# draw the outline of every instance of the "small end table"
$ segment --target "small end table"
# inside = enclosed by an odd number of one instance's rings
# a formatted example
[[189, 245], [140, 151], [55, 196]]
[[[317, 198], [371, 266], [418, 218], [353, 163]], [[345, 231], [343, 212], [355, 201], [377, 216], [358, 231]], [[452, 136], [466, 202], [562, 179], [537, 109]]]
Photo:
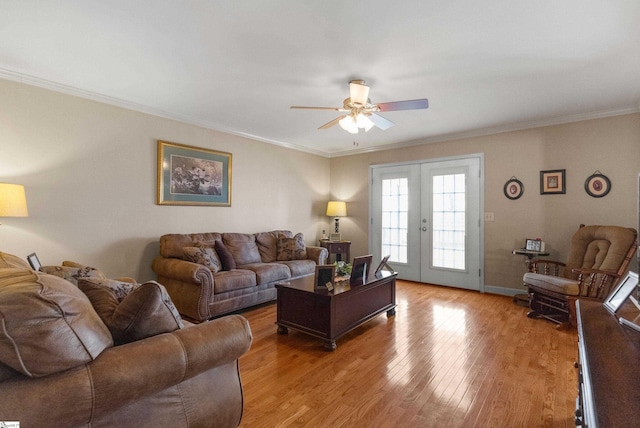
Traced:
[[[534, 251], [523, 249], [516, 249], [512, 251], [512, 254], [517, 255], [522, 255], [526, 257], [525, 262], [527, 266], [527, 272], [533, 272], [532, 261], [533, 259], [542, 256], [547, 256], [551, 255], [547, 252], [542, 252]], [[513, 296], [513, 302], [529, 306], [530, 298], [528, 294], [517, 294]]]
[[336, 241], [326, 240], [320, 239], [320, 246], [326, 248], [328, 251], [329, 255], [327, 263], [331, 263], [331, 255], [334, 254], [335, 256], [335, 261], [341, 261], [343, 253], [346, 257], [345, 263], [350, 263], [350, 249], [351, 241]]

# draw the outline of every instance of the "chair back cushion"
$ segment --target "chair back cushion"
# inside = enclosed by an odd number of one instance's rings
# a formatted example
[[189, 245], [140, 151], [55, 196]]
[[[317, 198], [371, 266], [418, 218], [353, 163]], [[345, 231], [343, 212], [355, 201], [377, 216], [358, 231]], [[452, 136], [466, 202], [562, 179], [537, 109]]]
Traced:
[[612, 271], [623, 274], [627, 267], [629, 262], [628, 258], [629, 250], [635, 245], [636, 235], [635, 229], [616, 226], [608, 226], [593, 225], [581, 227], [573, 236], [569, 254], [564, 271], [564, 277], [576, 279], [571, 270], [577, 268], [595, 269]]
[[0, 270], [0, 362], [29, 377], [39, 377], [62, 371], [85, 364], [93, 360], [104, 350], [113, 345], [112, 337], [108, 329], [95, 312], [86, 296], [75, 286], [62, 278], [33, 271], [29, 269], [7, 268]]

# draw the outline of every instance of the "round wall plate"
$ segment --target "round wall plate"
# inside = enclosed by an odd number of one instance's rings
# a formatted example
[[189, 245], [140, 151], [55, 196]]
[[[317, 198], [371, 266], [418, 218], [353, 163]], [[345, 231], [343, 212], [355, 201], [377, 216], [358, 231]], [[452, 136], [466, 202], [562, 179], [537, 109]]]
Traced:
[[609, 178], [597, 171], [593, 175], [589, 176], [585, 182], [585, 190], [590, 196], [598, 198], [606, 196], [610, 192], [611, 188], [611, 183]]
[[506, 197], [512, 200], [515, 200], [521, 197], [524, 191], [524, 187], [521, 181], [513, 177], [505, 183], [503, 190]]

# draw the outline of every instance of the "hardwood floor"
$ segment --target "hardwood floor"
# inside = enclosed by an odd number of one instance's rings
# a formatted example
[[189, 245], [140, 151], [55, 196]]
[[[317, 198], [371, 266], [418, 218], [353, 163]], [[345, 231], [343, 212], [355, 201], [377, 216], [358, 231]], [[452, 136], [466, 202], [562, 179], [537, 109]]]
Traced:
[[395, 317], [379, 316], [339, 339], [336, 351], [326, 353], [320, 340], [292, 330], [286, 335], [276, 334], [276, 303], [242, 313], [250, 322], [254, 337], [251, 350], [240, 359], [240, 371], [244, 389], [244, 414], [240, 427], [574, 427], [573, 416], [577, 388], [576, 369], [572, 366], [577, 357], [577, 332], [573, 330], [557, 330], [550, 321], [526, 319], [527, 308], [515, 304], [507, 297], [403, 281], [397, 281], [397, 311]]

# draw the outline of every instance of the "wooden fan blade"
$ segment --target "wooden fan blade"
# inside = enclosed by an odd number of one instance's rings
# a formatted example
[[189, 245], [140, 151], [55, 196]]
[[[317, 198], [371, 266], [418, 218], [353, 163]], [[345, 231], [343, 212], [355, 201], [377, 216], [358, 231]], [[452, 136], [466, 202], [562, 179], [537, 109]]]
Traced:
[[428, 99], [418, 99], [414, 100], [399, 101], [384, 103], [377, 104], [378, 109], [382, 112], [391, 111], [408, 110], [419, 109], [427, 109], [429, 105], [428, 103]]
[[394, 123], [383, 117], [374, 113], [370, 113], [367, 117], [373, 122], [375, 126], [383, 130], [385, 130], [395, 125], [394, 124]]
[[339, 117], [338, 117], [327, 123], [319, 127], [318, 129], [326, 129], [331, 127], [338, 123], [339, 121], [345, 117], [347, 117], [344, 115]]
[[322, 110], [326, 110], [339, 111], [343, 110], [342, 108], [338, 107], [323, 107], [305, 106], [290, 106], [290, 109], [303, 109]]

